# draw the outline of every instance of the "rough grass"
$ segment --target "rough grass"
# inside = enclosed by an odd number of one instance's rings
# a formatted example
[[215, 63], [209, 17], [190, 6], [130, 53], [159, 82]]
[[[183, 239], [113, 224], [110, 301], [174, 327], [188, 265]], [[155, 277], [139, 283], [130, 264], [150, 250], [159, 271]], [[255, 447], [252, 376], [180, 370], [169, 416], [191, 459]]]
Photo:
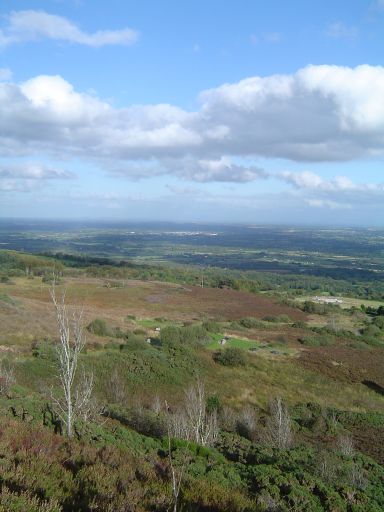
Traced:
[[[224, 402], [238, 408], [247, 403], [253, 403], [265, 407], [272, 397], [280, 395], [290, 403], [312, 401], [323, 405], [360, 411], [383, 409], [384, 398], [358, 382], [336, 382], [320, 369], [303, 367], [294, 355], [294, 350], [289, 344], [297, 339], [299, 331], [287, 326], [274, 326], [267, 330], [250, 329], [245, 331], [246, 336], [235, 332], [225, 346], [233, 346], [247, 350], [269, 342], [270, 348], [279, 334], [287, 335], [288, 347], [279, 348], [280, 354], [272, 355], [270, 349], [262, 349], [250, 354], [249, 363], [245, 368], [225, 368], [213, 361], [212, 350], [221, 348], [217, 342], [221, 335], [217, 332], [208, 348], [174, 350], [167, 353], [160, 347], [151, 347], [144, 342], [119, 349], [120, 341], [97, 337], [87, 332], [88, 347], [99, 346], [98, 350], [89, 349], [82, 359], [84, 365], [95, 369], [96, 387], [101, 400], [108, 400], [106, 389], [110, 389], [111, 377], [115, 372], [119, 377], [128, 401], [137, 396], [149, 399], [155, 395], [176, 401], [182, 397], [184, 388], [198, 376], [204, 379], [210, 394], [217, 393]], [[275, 306], [270, 299], [228, 290], [204, 290], [189, 291], [177, 285], [149, 282], [126, 281], [123, 288], [106, 288], [102, 279], [66, 279], [67, 301], [84, 307], [85, 325], [96, 318], [103, 318], [110, 327], [118, 326], [125, 331], [137, 325], [149, 328], [196, 319], [217, 318], [228, 320], [250, 316], [257, 317], [257, 310], [265, 317], [263, 309], [269, 307], [269, 314]], [[0, 343], [15, 351], [18, 360], [16, 373], [19, 383], [28, 388], [38, 391], [52, 384], [53, 361], [31, 357], [31, 344], [44, 338], [57, 340], [57, 330], [53, 309], [49, 297], [49, 286], [41, 283], [41, 279], [16, 278], [14, 285], [0, 285], [0, 292], [18, 301], [16, 306], [6, 304], [6, 309], [0, 309], [1, 332]], [[272, 314], [282, 314], [287, 312], [277, 308]], [[132, 319], [127, 315], [135, 315], [139, 320]], [[293, 311], [288, 308], [290, 316], [294, 318]], [[161, 317], [168, 321], [153, 320]], [[355, 350], [359, 356], [364, 352]], [[300, 319], [306, 317], [299, 312]], [[211, 317], [208, 311], [215, 311]], [[288, 358], [283, 353], [292, 354]]]

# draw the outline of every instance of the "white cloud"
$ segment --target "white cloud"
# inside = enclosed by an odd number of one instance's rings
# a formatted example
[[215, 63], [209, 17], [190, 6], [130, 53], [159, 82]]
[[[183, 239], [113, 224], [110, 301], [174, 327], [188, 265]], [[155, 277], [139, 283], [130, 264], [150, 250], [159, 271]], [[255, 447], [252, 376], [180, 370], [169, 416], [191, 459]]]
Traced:
[[384, 201], [384, 183], [354, 183], [348, 177], [342, 176], [337, 176], [330, 180], [325, 180], [313, 172], [307, 171], [300, 172], [284, 171], [275, 176], [290, 184], [298, 191], [300, 196], [303, 197], [305, 203], [313, 207], [321, 208], [336, 209], [340, 208], [349, 209], [357, 205], [374, 205], [381, 206]]
[[[200, 97], [201, 107], [192, 113], [175, 106], [167, 104], [147, 105], [134, 105], [118, 109], [94, 95], [76, 91], [71, 84], [59, 76], [38, 76], [20, 84], [0, 82], [0, 143], [3, 155], [20, 156], [44, 154], [48, 157], [79, 158], [96, 163], [111, 172], [136, 178], [169, 173], [193, 181], [211, 181], [246, 182], [265, 177], [265, 172], [253, 163], [259, 157], [282, 158], [306, 162], [349, 160], [363, 157], [384, 156], [384, 67], [363, 65], [355, 68], [325, 66], [308, 66], [293, 74], [250, 78], [203, 92]], [[317, 181], [313, 175], [302, 175], [291, 180]]]
[[268, 173], [265, 170], [255, 166], [239, 165], [233, 162], [229, 156], [223, 156], [218, 159], [201, 159], [197, 160], [191, 157], [173, 160], [167, 160], [163, 162], [166, 168], [174, 174], [192, 181], [203, 183], [204, 182], [231, 182], [244, 183], [253, 181], [257, 179], [264, 179], [268, 177]]
[[17, 165], [0, 163], [0, 179], [4, 178], [23, 179], [45, 180], [48, 179], [69, 179], [74, 178], [74, 174], [69, 171], [52, 167], [50, 167], [37, 163], [26, 163]]
[[11, 80], [12, 76], [12, 71], [8, 68], [0, 68], [0, 81], [6, 81]]
[[358, 29], [353, 26], [348, 26], [339, 21], [337, 22], [330, 23], [327, 27], [325, 31], [326, 36], [332, 39], [355, 39], [358, 35]]
[[17, 43], [29, 41], [36, 41], [46, 39], [61, 41], [65, 41], [95, 47], [99, 47], [107, 45], [130, 45], [135, 43], [139, 36], [138, 32], [129, 28], [125, 28], [120, 30], [102, 30], [89, 34], [83, 31], [75, 24], [63, 17], [47, 13], [43, 11], [29, 10], [22, 11], [13, 11], [6, 17], [7, 25], [0, 32], [0, 46], [5, 47]]
[[384, 193], [384, 184], [369, 184], [365, 183], [361, 184], [357, 184], [353, 182], [346, 176], [337, 176], [331, 180], [325, 180], [318, 175], [310, 171], [297, 172], [289, 171], [283, 171], [276, 176], [294, 186], [295, 188], [300, 189], [323, 191], [328, 192], [343, 192], [348, 191], [375, 192]]
[[69, 171], [32, 162], [27, 162], [19, 165], [11, 164], [0, 162], [0, 190], [9, 192], [14, 191], [30, 191], [40, 187], [49, 180], [71, 179], [75, 177], [73, 173]]

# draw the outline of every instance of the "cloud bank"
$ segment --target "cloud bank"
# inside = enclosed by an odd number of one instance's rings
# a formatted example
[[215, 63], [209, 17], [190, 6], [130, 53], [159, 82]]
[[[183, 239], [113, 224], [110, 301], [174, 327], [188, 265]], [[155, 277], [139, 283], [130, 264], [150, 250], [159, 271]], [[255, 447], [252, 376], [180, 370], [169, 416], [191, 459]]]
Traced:
[[[115, 108], [109, 103], [93, 95], [77, 91], [63, 77], [41, 75], [22, 83], [0, 83], [0, 144], [3, 155], [10, 157], [45, 155], [52, 158], [76, 158], [96, 164], [108, 172], [134, 178], [147, 177], [169, 174], [196, 182], [248, 182], [268, 177], [268, 173], [252, 163], [259, 157], [282, 158], [297, 162], [347, 161], [364, 157], [376, 157], [384, 155], [384, 67], [363, 65], [355, 68], [324, 66], [307, 66], [293, 74], [249, 78], [202, 92], [198, 98], [199, 108], [191, 112], [170, 104], [132, 105], [122, 108]], [[278, 177], [296, 187], [305, 188], [304, 183], [311, 181], [318, 190], [330, 193], [354, 188], [347, 181], [325, 184], [318, 176], [283, 174]]]
[[309, 66], [292, 75], [278, 75], [266, 77], [254, 77], [203, 92], [200, 96], [201, 108], [193, 113], [169, 104], [137, 105], [116, 109], [106, 102], [91, 95], [75, 91], [72, 85], [59, 76], [39, 76], [21, 84], [0, 84], [0, 109], [3, 114], [0, 129], [0, 135], [15, 144], [27, 141], [31, 151], [37, 145], [45, 145], [47, 150], [64, 145], [64, 151], [82, 152], [112, 158], [146, 158], [192, 154], [201, 158], [219, 158], [226, 154], [241, 156], [266, 156], [287, 158], [296, 161], [322, 161], [349, 160], [362, 156], [383, 154], [384, 130], [384, 67], [363, 65], [353, 69], [335, 66]]

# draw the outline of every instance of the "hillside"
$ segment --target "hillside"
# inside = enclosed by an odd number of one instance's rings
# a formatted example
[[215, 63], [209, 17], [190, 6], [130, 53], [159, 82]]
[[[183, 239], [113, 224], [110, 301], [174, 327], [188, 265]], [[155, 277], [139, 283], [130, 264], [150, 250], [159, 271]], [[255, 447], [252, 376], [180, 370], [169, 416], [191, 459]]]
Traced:
[[[92, 277], [95, 268], [68, 266], [53, 258], [3, 252], [0, 289], [0, 339], [2, 382], [12, 373], [12, 385], [3, 387], [0, 404], [3, 414], [1, 445], [4, 468], [0, 510], [73, 511], [107, 510], [167, 510], [176, 504], [177, 510], [233, 511], [302, 510], [378, 511], [384, 507], [384, 379], [384, 327], [379, 309], [343, 308], [307, 302], [284, 301], [264, 294], [170, 282], [111, 277]], [[81, 383], [82, 373], [93, 375], [92, 406], [86, 415], [77, 417], [73, 439], [66, 440], [65, 425], [55, 409], [55, 400], [62, 394], [57, 367], [58, 330], [55, 311], [50, 295], [53, 274], [58, 298], [64, 290], [67, 311], [83, 311], [81, 321], [87, 340], [80, 357], [76, 382]], [[199, 390], [203, 392], [203, 421], [214, 421], [215, 435], [197, 442], [178, 421], [189, 417]], [[276, 438], [276, 410], [278, 405], [289, 427], [283, 440]], [[180, 493], [175, 497], [171, 487], [176, 475], [180, 482]]]

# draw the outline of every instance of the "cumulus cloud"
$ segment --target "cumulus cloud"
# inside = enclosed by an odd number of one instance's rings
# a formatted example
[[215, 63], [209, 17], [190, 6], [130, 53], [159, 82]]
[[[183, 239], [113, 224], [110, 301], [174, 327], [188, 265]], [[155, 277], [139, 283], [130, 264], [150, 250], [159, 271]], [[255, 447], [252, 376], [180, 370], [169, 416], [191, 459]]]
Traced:
[[239, 165], [235, 163], [227, 156], [223, 156], [218, 159], [202, 159], [186, 158], [172, 161], [168, 160], [163, 162], [167, 171], [171, 170], [173, 174], [177, 175], [183, 178], [198, 182], [231, 182], [244, 183], [253, 181], [259, 179], [264, 179], [268, 177], [268, 173], [264, 169], [254, 166]]
[[308, 189], [320, 191], [331, 192], [358, 191], [384, 192], [384, 184], [368, 184], [370, 183], [357, 184], [353, 182], [346, 176], [337, 176], [331, 180], [325, 180], [318, 175], [310, 171], [297, 172], [289, 171], [283, 171], [277, 176], [299, 189]]
[[374, 205], [379, 205], [383, 204], [384, 198], [384, 183], [355, 183], [345, 176], [337, 176], [330, 180], [325, 180], [318, 175], [310, 171], [297, 172], [287, 171], [283, 171], [276, 176], [288, 183], [301, 193], [305, 203], [313, 207], [333, 209], [342, 208], [352, 208], [352, 206], [357, 204]]
[[250, 163], [259, 157], [284, 158], [299, 162], [341, 161], [384, 154], [384, 67], [364, 65], [353, 68], [323, 65], [306, 67], [290, 75], [257, 76], [205, 91], [199, 96], [200, 106], [197, 110], [190, 112], [170, 104], [130, 105], [125, 108], [115, 108], [109, 103], [93, 95], [76, 91], [71, 84], [59, 76], [39, 76], [22, 83], [0, 83], [0, 142], [2, 153], [11, 156], [43, 153], [49, 156], [73, 157], [95, 162], [111, 172], [136, 177], [170, 173], [194, 181], [229, 181], [246, 182], [266, 177], [265, 171]]
[[138, 32], [129, 28], [125, 28], [120, 30], [102, 30], [89, 34], [83, 31], [75, 24], [63, 17], [47, 13], [43, 11], [29, 10], [14, 11], [5, 17], [7, 24], [0, 32], [0, 47], [5, 47], [17, 43], [29, 41], [36, 41], [46, 39], [65, 41], [95, 47], [99, 47], [107, 45], [130, 45], [135, 43], [139, 36]]

